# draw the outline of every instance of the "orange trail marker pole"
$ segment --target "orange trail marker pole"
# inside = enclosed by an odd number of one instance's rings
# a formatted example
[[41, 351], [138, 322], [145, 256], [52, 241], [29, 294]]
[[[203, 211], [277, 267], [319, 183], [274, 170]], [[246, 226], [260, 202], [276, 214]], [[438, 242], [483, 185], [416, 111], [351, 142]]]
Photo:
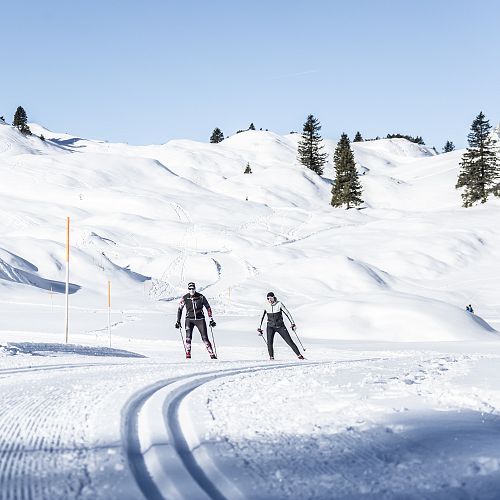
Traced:
[[108, 325], [109, 343], [110, 348], [111, 346], [111, 323], [110, 319], [111, 309], [111, 283], [108, 279]]
[[66, 275], [65, 298], [65, 342], [68, 343], [69, 321], [69, 252], [70, 254], [69, 245], [70, 217], [67, 217], [66, 226]]

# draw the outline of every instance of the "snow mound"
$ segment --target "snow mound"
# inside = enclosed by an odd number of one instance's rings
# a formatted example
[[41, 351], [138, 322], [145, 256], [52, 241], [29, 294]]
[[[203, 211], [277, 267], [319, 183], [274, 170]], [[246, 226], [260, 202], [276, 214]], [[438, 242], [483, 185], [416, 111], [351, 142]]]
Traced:
[[[12, 266], [1, 259], [0, 260], [0, 280], [3, 280], [25, 285], [33, 286], [40, 289], [47, 290], [57, 293], [65, 293], [65, 283], [60, 281], [51, 280], [43, 278], [33, 273], [18, 269]], [[70, 284], [69, 289], [70, 294], [74, 293], [80, 289], [80, 285]]]
[[[486, 340], [500, 340], [500, 334], [481, 318], [449, 304], [423, 297], [392, 293], [376, 294], [360, 294], [350, 299], [341, 298], [324, 301], [327, 303], [316, 303], [307, 307], [308, 311], [301, 309], [297, 316], [304, 319], [303, 324], [308, 326], [300, 333], [315, 338], [387, 341], [406, 342]], [[326, 325], [324, 318], [329, 318]], [[312, 310], [313, 316], [307, 313]]]
[[54, 152], [52, 146], [47, 144], [35, 135], [25, 136], [19, 132], [16, 128], [4, 123], [0, 123], [0, 164], [5, 161], [5, 157], [21, 155], [34, 155], [45, 154], [48, 152]]

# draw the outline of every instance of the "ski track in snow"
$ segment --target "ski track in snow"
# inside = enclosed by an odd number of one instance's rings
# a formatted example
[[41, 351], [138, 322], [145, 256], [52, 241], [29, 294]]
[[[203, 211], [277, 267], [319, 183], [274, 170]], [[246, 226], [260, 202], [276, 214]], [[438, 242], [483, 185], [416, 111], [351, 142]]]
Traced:
[[[140, 498], [139, 488], [149, 492], [147, 482], [151, 472], [140, 474], [142, 456], [133, 455], [137, 450], [136, 441], [148, 434], [150, 425], [137, 427], [138, 412], [159, 389], [172, 386], [177, 389], [169, 395], [165, 423], [171, 435], [175, 434], [175, 451], [182, 454], [182, 423], [178, 421], [176, 408], [185, 395], [203, 383], [233, 374], [272, 369], [281, 367], [251, 363], [221, 370], [219, 366], [208, 363], [210, 370], [197, 373], [204, 365], [169, 365], [158, 363], [71, 363], [20, 367], [2, 370], [0, 374], [0, 479], [2, 500], [96, 498]], [[159, 412], [147, 413], [146, 420], [154, 429], [154, 422], [160, 422], [164, 404], [160, 403]], [[122, 401], [122, 450], [118, 433], [120, 416], [117, 401]], [[109, 427], [105, 440], [95, 438], [101, 425]], [[133, 474], [123, 477], [128, 463]], [[162, 376], [169, 373], [174, 376], [162, 381]], [[133, 482], [134, 477], [139, 481], [139, 487]], [[137, 395], [129, 399], [135, 389]], [[190, 460], [183, 456], [182, 461]]]
[[[230, 376], [277, 369], [290, 364], [284, 364], [277, 366], [262, 365], [248, 368], [234, 368], [213, 372], [204, 372], [171, 379], [157, 383], [141, 391], [130, 400], [124, 413], [124, 422], [122, 426], [122, 441], [125, 445], [129, 466], [146, 498], [198, 499], [225, 498], [224, 494], [219, 491], [222, 483], [232, 493], [232, 487], [225, 477], [206, 476], [207, 464], [206, 455], [200, 463], [196, 457], [196, 447], [191, 447], [183, 430], [183, 420], [179, 416], [179, 407], [185, 397], [202, 384]], [[163, 415], [164, 421], [158, 418], [159, 414]], [[216, 487], [214, 479], [218, 479]]]
[[[135, 498], [219, 499], [378, 498], [469, 498], [492, 499], [492, 480], [500, 484], [500, 453], [492, 436], [498, 433], [500, 400], [485, 390], [459, 385], [486, 356], [470, 354], [442, 354], [418, 351], [396, 352], [357, 352], [355, 357], [330, 362], [280, 363], [245, 362], [167, 363], [139, 360], [46, 364], [44, 358], [26, 359], [32, 365], [0, 370], [0, 475], [2, 500], [26, 499]], [[492, 367], [499, 358], [491, 357]]]

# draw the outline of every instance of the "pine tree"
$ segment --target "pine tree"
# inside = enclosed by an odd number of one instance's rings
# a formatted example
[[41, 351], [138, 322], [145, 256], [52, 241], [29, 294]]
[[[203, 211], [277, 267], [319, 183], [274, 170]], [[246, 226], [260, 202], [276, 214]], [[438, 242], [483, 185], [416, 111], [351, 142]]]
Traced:
[[256, 130], [254, 125], [255, 124], [251, 123], [248, 130]]
[[217, 127], [213, 130], [213, 132], [210, 138], [210, 143], [219, 143], [223, 141], [224, 139], [224, 135], [222, 131]]
[[463, 156], [460, 164], [461, 169], [456, 186], [458, 188], [465, 187], [462, 197], [464, 207], [470, 207], [476, 202], [486, 203], [489, 193], [497, 194], [497, 187], [494, 182], [499, 175], [499, 167], [493, 143], [490, 136], [490, 131], [491, 127], [484, 114], [480, 112], [471, 125], [471, 130], [468, 136], [468, 140], [469, 146]]
[[31, 132], [28, 125], [27, 124], [27, 115], [24, 109], [20, 106], [19, 106], [16, 111], [15, 116], [14, 114], [13, 126], [17, 127], [22, 134], [27, 135], [31, 135]]
[[360, 132], [358, 131], [355, 136], [353, 142], [362, 142], [363, 140], [363, 139]]
[[446, 153], [451, 152], [455, 150], [455, 146], [454, 146], [453, 142], [448, 140], [442, 150], [443, 153]]
[[245, 169], [244, 174], [251, 174], [252, 172], [249, 162], [248, 161]]
[[361, 197], [362, 191], [357, 172], [354, 157], [347, 134], [343, 133], [337, 145], [334, 155], [334, 159], [336, 175], [335, 181], [332, 190], [332, 196], [331, 205], [335, 207], [340, 207], [345, 204], [347, 209], [361, 204], [363, 201]]
[[321, 127], [318, 119], [316, 119], [312, 114], [308, 116], [303, 128], [301, 139], [298, 144], [298, 161], [315, 172], [319, 175], [323, 175], [323, 166], [326, 161], [328, 154], [320, 152], [324, 147], [321, 143], [322, 139], [319, 133]]

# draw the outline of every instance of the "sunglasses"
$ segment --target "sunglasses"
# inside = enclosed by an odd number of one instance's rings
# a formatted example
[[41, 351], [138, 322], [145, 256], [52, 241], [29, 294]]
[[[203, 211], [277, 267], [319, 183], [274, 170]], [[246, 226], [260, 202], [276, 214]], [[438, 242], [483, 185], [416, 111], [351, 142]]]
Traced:
[[269, 301], [272, 301], [276, 298], [274, 297], [267, 297], [268, 302]]
[[195, 290], [195, 288], [191, 287], [189, 287], [188, 290]]

